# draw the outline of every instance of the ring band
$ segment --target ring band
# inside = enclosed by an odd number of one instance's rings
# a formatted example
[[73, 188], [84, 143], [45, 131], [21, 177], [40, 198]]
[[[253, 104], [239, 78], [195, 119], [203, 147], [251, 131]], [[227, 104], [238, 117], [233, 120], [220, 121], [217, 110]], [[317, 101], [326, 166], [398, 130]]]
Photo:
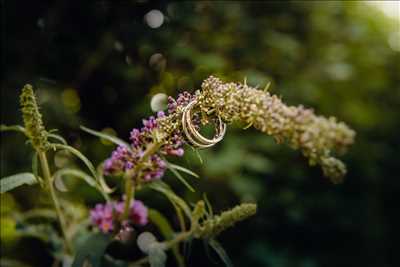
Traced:
[[185, 134], [189, 142], [196, 147], [202, 148], [206, 148], [210, 147], [214, 145], [222, 140], [226, 132], [226, 125], [219, 116], [218, 121], [219, 126], [217, 129], [216, 136], [212, 139], [207, 138], [201, 135], [196, 129], [192, 123], [192, 118], [191, 111], [193, 107], [196, 103], [196, 100], [191, 101], [184, 109], [182, 117], [182, 126]]

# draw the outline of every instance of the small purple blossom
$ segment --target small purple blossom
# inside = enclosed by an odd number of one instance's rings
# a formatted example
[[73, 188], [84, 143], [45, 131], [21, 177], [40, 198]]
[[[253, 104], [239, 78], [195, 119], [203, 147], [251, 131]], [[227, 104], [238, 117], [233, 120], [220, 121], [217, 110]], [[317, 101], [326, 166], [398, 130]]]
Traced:
[[130, 134], [130, 139], [132, 143], [132, 146], [136, 148], [140, 147], [142, 144], [141, 137], [141, 133], [138, 129], [134, 128], [134, 130], [133, 128]]
[[[139, 129], [133, 128], [130, 134], [130, 139], [131, 143], [130, 147], [122, 146], [118, 146], [114, 152], [113, 150], [111, 157], [105, 161], [104, 168], [104, 173], [107, 175], [119, 175], [128, 170], [134, 168], [137, 163], [139, 162], [145, 166], [141, 171], [141, 175], [142, 181], [148, 182], [154, 180], [160, 179], [164, 175], [166, 168], [166, 162], [160, 158], [161, 154], [173, 156], [183, 156], [184, 152], [183, 146], [184, 142], [183, 138], [178, 132], [165, 140], [159, 151], [152, 155], [149, 159], [144, 162], [141, 162], [144, 152], [149, 144], [155, 142], [155, 131], [159, 130], [158, 120], [166, 117], [166, 115], [163, 111], [159, 111], [156, 116], [151, 116], [148, 118], [143, 120], [143, 127]], [[179, 94], [176, 100], [170, 97], [168, 100], [168, 114], [171, 115], [171, 113], [176, 112], [178, 107], [182, 108], [196, 97], [188, 92], [184, 92]]]
[[97, 225], [102, 232], [106, 233], [110, 232], [114, 229], [113, 220], [113, 204], [111, 203], [107, 203], [105, 204], [96, 204], [95, 208], [90, 211], [90, 215], [91, 221], [93, 225]]
[[184, 143], [183, 138], [177, 134], [174, 134], [167, 144], [163, 146], [161, 152], [168, 155], [181, 157], [184, 153], [183, 145]]
[[170, 97], [168, 97], [168, 103], [167, 105], [168, 109], [168, 113], [171, 114], [175, 112], [178, 108], [179, 107], [183, 107], [190, 103], [193, 99], [194, 101], [195, 96], [186, 91], [185, 91], [181, 93], [180, 93], [177, 98], [176, 101], [174, 98]]
[[157, 180], [161, 178], [164, 174], [166, 170], [166, 165], [165, 161], [161, 159], [158, 155], [153, 155], [149, 158], [151, 159], [148, 162], [148, 166], [143, 169], [144, 174], [143, 179], [144, 181], [149, 182], [147, 181]]
[[137, 162], [138, 158], [128, 147], [120, 145], [113, 151], [111, 157], [107, 159], [104, 165], [104, 171], [106, 175], [116, 174], [117, 173], [128, 170], [128, 169], [132, 169], [135, 163]]
[[[109, 233], [113, 231], [116, 225], [116, 221], [121, 219], [124, 209], [125, 201], [120, 201], [118, 202], [114, 202], [102, 204], [97, 204], [90, 212], [90, 217], [92, 224], [98, 227], [101, 231], [105, 233]], [[134, 200], [131, 204], [129, 212], [129, 221], [134, 224], [142, 226], [148, 224], [148, 210], [146, 206], [139, 200]]]
[[136, 200], [132, 203], [131, 204], [130, 211], [130, 215], [129, 217], [133, 223], [137, 224], [142, 226], [147, 224], [148, 222], [148, 210], [146, 206], [140, 201]]

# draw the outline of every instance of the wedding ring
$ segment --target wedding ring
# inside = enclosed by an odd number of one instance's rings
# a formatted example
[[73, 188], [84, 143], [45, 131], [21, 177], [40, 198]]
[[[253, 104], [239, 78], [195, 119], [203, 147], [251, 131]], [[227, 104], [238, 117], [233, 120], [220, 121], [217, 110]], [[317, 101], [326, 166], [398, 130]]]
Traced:
[[196, 103], [195, 99], [187, 105], [184, 109], [182, 117], [182, 126], [185, 134], [188, 140], [193, 146], [201, 148], [206, 148], [210, 147], [214, 145], [222, 140], [226, 132], [226, 125], [219, 116], [218, 119], [218, 126], [216, 132], [216, 134], [213, 139], [206, 138], [199, 133], [195, 127], [192, 122], [192, 116], [191, 112]]

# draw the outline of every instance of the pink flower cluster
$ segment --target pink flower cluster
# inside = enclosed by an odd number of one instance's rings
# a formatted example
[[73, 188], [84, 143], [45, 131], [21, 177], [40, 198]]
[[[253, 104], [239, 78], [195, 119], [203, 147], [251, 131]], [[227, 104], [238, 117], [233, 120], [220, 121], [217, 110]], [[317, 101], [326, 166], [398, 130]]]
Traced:
[[[130, 134], [130, 139], [131, 143], [129, 147], [123, 146], [118, 146], [112, 153], [111, 157], [105, 161], [104, 168], [105, 175], [119, 175], [132, 168], [141, 160], [148, 145], [153, 142], [157, 131], [160, 131], [157, 121], [159, 119], [165, 118], [166, 114], [162, 111], [159, 111], [156, 117], [152, 116], [143, 120], [143, 127], [140, 129], [134, 128]], [[159, 155], [183, 156], [184, 152], [183, 146], [184, 142], [184, 138], [177, 132], [166, 139], [164, 144], [160, 148], [158, 152], [154, 154], [144, 163], [144, 167], [141, 171], [141, 179], [144, 181], [150, 181], [160, 179], [164, 174], [166, 170], [166, 163]], [[187, 92], [180, 93], [176, 100], [171, 97], [168, 98], [168, 113], [169, 115], [177, 113], [181, 111], [183, 107], [193, 100], [194, 96]]]
[[[97, 204], [90, 212], [90, 216], [92, 224], [96, 226], [104, 233], [109, 233], [113, 231], [115, 227], [115, 222], [121, 219], [124, 209], [125, 201], [121, 201], [119, 202], [113, 202], [101, 204]], [[147, 224], [148, 220], [148, 211], [146, 206], [139, 200], [135, 200], [134, 202], [131, 202], [128, 220], [133, 224], [142, 226]]]

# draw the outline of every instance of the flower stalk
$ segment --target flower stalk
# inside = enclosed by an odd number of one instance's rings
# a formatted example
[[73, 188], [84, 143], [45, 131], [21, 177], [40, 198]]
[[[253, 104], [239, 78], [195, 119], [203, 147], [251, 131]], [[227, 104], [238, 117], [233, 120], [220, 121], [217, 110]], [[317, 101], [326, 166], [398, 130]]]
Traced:
[[60, 226], [64, 240], [66, 252], [68, 253], [72, 253], [73, 252], [71, 243], [68, 237], [67, 233], [67, 229], [66, 222], [64, 216], [62, 212], [60, 203], [57, 197], [53, 183], [53, 180], [50, 171], [47, 159], [46, 153], [42, 151], [38, 151], [39, 159], [41, 166], [44, 178], [48, 188], [53, 205], [55, 209]]
[[66, 223], [61, 207], [60, 203], [57, 197], [53, 183], [53, 179], [50, 170], [46, 154], [46, 151], [52, 147], [48, 140], [48, 133], [45, 128], [42, 120], [42, 116], [39, 109], [33, 89], [32, 85], [25, 85], [20, 96], [20, 104], [27, 136], [30, 140], [38, 155], [42, 170], [43, 176], [48, 188], [53, 205], [55, 209], [62, 233], [64, 239], [65, 247], [67, 253], [72, 253], [72, 247], [68, 237]]

